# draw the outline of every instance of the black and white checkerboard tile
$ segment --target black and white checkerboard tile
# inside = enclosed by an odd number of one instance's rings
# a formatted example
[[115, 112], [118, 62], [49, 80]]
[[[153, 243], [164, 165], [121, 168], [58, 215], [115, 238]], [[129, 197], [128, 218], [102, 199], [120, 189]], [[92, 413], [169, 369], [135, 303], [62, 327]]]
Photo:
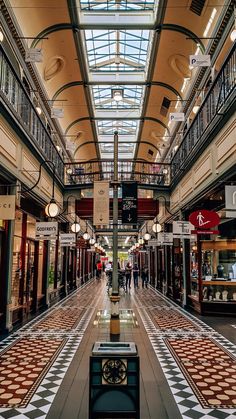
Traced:
[[141, 303], [137, 294], [135, 297], [136, 303], [139, 308], [139, 313], [159, 362], [161, 366], [181, 415], [185, 419], [232, 419], [236, 419], [236, 409], [219, 409], [203, 408], [199, 402], [192, 389], [181, 371], [172, 355], [164, 342], [164, 338], [169, 337], [174, 337], [179, 338], [188, 336], [188, 338], [205, 337], [214, 339], [218, 343], [235, 356], [236, 356], [236, 346], [203, 322], [185, 311], [177, 305], [171, 302], [157, 291], [153, 288], [153, 293], [169, 304], [161, 308], [161, 310], [169, 310], [171, 306], [198, 326], [201, 329], [196, 331], [190, 330], [161, 330], [157, 328], [146, 311], [146, 307], [150, 310], [150, 303], [146, 306]]
[[[34, 419], [39, 418], [45, 418], [49, 410], [57, 392], [67, 371], [76, 352], [79, 347], [85, 331], [94, 313], [95, 308], [95, 304], [90, 304], [83, 315], [78, 324], [73, 330], [32, 330], [42, 319], [47, 317], [56, 309], [65, 303], [65, 299], [61, 304], [59, 303], [51, 309], [41, 315], [1, 342], [0, 343], [0, 352], [20, 338], [26, 336], [30, 336], [36, 338], [45, 338], [58, 337], [68, 339], [65, 345], [35, 392], [26, 408], [0, 408], [0, 418]], [[70, 300], [74, 296], [69, 296], [66, 300]], [[80, 289], [76, 291], [77, 296], [80, 292]], [[97, 301], [97, 295], [94, 299], [94, 303]]]

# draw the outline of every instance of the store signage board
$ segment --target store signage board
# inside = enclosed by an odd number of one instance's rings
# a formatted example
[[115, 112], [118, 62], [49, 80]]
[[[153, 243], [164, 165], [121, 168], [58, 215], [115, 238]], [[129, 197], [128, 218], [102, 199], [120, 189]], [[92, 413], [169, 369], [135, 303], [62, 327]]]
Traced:
[[76, 147], [76, 145], [75, 144], [68, 141], [66, 143], [66, 150], [73, 152], [75, 151]]
[[207, 55], [199, 54], [197, 55], [190, 55], [190, 66], [195, 67], [210, 67], [211, 65], [211, 59], [210, 55]]
[[236, 212], [236, 186], [226, 185], [225, 188], [225, 206], [226, 210], [235, 210]]
[[109, 224], [109, 182], [98, 181], [94, 181], [94, 189], [93, 210], [93, 224], [96, 225], [104, 225]]
[[159, 246], [160, 245], [160, 241], [156, 239], [153, 239], [148, 241], [148, 246], [151, 247]]
[[58, 118], [63, 118], [64, 116], [64, 109], [60, 108], [51, 108], [51, 118], [55, 119]]
[[16, 196], [14, 195], [1, 195], [0, 198], [0, 220], [14, 220], [15, 218], [15, 214]]
[[173, 112], [175, 113], [170, 113], [169, 116], [169, 120], [172, 121], [185, 121], [185, 114], [181, 112]]
[[219, 233], [220, 235], [219, 230], [194, 230], [193, 229], [192, 234], [196, 234], [198, 235], [202, 234], [205, 235], [214, 234], [219, 235]]
[[199, 229], [204, 229], [202, 230], [208, 229], [217, 225], [220, 223], [220, 218], [218, 214], [216, 212], [202, 209], [204, 210], [199, 210], [194, 212], [190, 214], [189, 219], [189, 220], [193, 225]]
[[172, 245], [173, 243], [173, 233], [161, 232], [162, 233], [158, 233], [158, 241], [159, 241], [163, 244], [168, 245]]
[[[193, 229], [193, 225], [188, 221], [174, 221], [173, 224], [173, 233], [175, 238], [176, 236], [177, 235], [191, 235], [191, 230]], [[188, 236], [187, 238], [189, 238]]]
[[60, 246], [64, 247], [71, 246], [75, 245], [76, 241], [76, 237], [74, 233], [61, 233], [59, 237], [60, 241]]
[[38, 48], [29, 48], [29, 49], [25, 51], [25, 62], [34, 62], [39, 63], [37, 62], [42, 62], [43, 60], [42, 50]]
[[36, 222], [36, 226], [35, 239], [38, 240], [54, 240], [57, 238], [58, 230], [58, 223], [56, 222]]
[[124, 182], [126, 183], [122, 183], [122, 224], [137, 224], [137, 182]]
[[173, 238], [178, 239], [189, 239], [191, 238], [191, 234], [173, 234]]

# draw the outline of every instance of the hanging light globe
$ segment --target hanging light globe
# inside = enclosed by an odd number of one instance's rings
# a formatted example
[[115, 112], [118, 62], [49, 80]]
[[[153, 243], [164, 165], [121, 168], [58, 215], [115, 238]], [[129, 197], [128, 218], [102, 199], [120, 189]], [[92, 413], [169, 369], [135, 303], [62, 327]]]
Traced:
[[162, 229], [161, 224], [157, 222], [158, 223], [154, 223], [152, 227], [153, 232], [155, 233], [159, 233]]
[[89, 240], [90, 238], [90, 234], [87, 232], [86, 231], [83, 235], [83, 239], [85, 240]]
[[75, 222], [75, 224], [74, 222], [71, 226], [71, 231], [74, 233], [78, 233], [80, 230], [81, 229], [80, 224]]
[[48, 217], [54, 218], [59, 215], [59, 211], [60, 211], [59, 207], [54, 199], [52, 199], [49, 204], [47, 204], [45, 208], [45, 212]]
[[95, 239], [94, 238], [90, 238], [89, 242], [91, 245], [95, 245]]
[[148, 232], [144, 234], [144, 240], [148, 241], [149, 240], [151, 239], [151, 236]]
[[236, 39], [236, 28], [231, 32], [230, 37], [230, 38], [233, 43]]
[[144, 244], [144, 240], [141, 236], [138, 241], [139, 244], [142, 245]]

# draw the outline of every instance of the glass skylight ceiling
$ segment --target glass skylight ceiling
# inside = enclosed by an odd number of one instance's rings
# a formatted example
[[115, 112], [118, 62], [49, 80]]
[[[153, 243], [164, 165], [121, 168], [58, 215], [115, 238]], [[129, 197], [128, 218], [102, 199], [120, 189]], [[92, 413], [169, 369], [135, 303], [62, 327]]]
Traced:
[[115, 9], [124, 10], [142, 10], [140, 11], [147, 10], [153, 10], [155, 1], [153, 0], [104, 0], [106, 1], [100, 0], [81, 0], [81, 9], [90, 11], [89, 10], [93, 11], [98, 10], [117, 10]]
[[[113, 148], [114, 132], [118, 130], [119, 140], [119, 152], [120, 158], [132, 159], [134, 155], [139, 128], [139, 122], [142, 112], [143, 99], [146, 87], [144, 85], [148, 68], [153, 32], [146, 29], [108, 29], [104, 23], [103, 17], [114, 11], [122, 12], [119, 17], [122, 28], [128, 20], [125, 11], [129, 17], [129, 12], [133, 10], [145, 19], [149, 11], [154, 17], [157, 6], [157, 0], [84, 0], [80, 0], [81, 12], [92, 13], [88, 19], [90, 28], [94, 18], [94, 28], [85, 30], [84, 37], [86, 49], [89, 80], [94, 83], [90, 88], [91, 95], [93, 102], [94, 115], [96, 119], [96, 126], [101, 158], [113, 158]], [[95, 28], [98, 23], [104, 24], [104, 30]], [[93, 16], [95, 10], [100, 12]], [[125, 16], [123, 23], [121, 16]], [[116, 94], [118, 89], [118, 97]]]
[[[105, 86], [103, 85], [101, 86], [92, 86], [92, 92], [94, 101], [95, 109], [99, 110], [108, 109], [139, 109], [142, 103], [143, 91], [143, 87], [135, 85], [130, 86], [126, 85], [109, 86], [109, 85]], [[116, 101], [113, 97], [113, 91], [121, 90], [123, 97], [123, 101]]]
[[85, 30], [88, 63], [90, 72], [98, 72], [111, 71], [109, 72], [146, 71], [147, 55], [150, 31], [146, 30]]

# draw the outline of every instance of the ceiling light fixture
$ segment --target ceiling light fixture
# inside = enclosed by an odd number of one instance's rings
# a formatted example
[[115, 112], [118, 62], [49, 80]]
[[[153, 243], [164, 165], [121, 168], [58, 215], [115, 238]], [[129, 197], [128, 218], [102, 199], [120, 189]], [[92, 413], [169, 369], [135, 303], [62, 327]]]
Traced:
[[117, 102], [119, 102], [123, 100], [123, 89], [113, 89], [112, 92], [112, 98]]

